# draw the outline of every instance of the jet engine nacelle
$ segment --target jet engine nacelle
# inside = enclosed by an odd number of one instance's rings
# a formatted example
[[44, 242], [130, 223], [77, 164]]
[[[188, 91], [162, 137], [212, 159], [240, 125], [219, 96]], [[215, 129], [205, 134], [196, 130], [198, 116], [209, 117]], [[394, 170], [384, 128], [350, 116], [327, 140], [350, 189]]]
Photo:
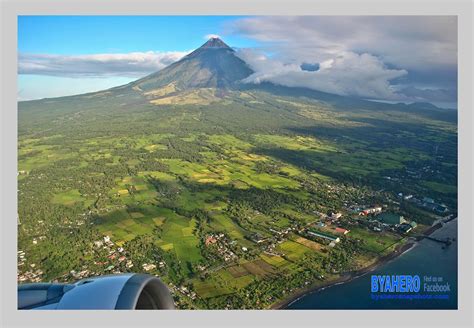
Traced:
[[130, 310], [153, 309], [174, 309], [174, 303], [167, 286], [156, 277], [145, 274], [126, 273], [114, 275], [100, 276], [83, 279], [72, 284], [44, 283], [23, 284], [18, 286], [18, 309], [94, 309], [112, 310], [117, 309]]

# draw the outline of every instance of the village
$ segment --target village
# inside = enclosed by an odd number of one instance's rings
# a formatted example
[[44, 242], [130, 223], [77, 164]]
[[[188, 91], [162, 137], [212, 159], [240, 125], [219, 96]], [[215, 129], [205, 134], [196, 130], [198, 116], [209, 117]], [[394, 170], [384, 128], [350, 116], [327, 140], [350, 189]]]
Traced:
[[[314, 220], [304, 224], [300, 221], [290, 221], [289, 226], [281, 227], [275, 224], [276, 220], [272, 220], [263, 224], [255, 225], [256, 230], [245, 237], [254, 246], [242, 245], [225, 232], [210, 232], [202, 237], [203, 247], [209, 251], [211, 262], [197, 265], [197, 269], [200, 274], [204, 275], [237, 265], [243, 259], [251, 261], [259, 258], [262, 254], [273, 257], [284, 257], [288, 255], [278, 246], [290, 240], [297, 240], [316, 251], [334, 248], [344, 238], [351, 238], [351, 229], [364, 229], [375, 234], [390, 233], [404, 238], [408, 234], [418, 227], [418, 223], [397, 213], [398, 205], [403, 201], [412, 203], [429, 210], [435, 215], [444, 214], [449, 211], [445, 205], [436, 203], [433, 199], [425, 197], [420, 199], [410, 194], [406, 196], [399, 192], [397, 200], [391, 200], [386, 204], [378, 205], [346, 204], [338, 211], [329, 211], [325, 213], [313, 211]], [[106, 273], [113, 274], [124, 272], [144, 272], [160, 276], [166, 275], [169, 264], [163, 259], [151, 259], [145, 263], [141, 263], [140, 268], [134, 267], [134, 262], [124, 247], [115, 244], [111, 237], [107, 235], [101, 239], [93, 241], [94, 252], [102, 254], [101, 259], [94, 262], [94, 268], [84, 266], [78, 270], [72, 270], [58, 279], [60, 281], [75, 281], [89, 277]], [[199, 297], [189, 279], [185, 279], [181, 284], [168, 283], [173, 294], [181, 296], [175, 298], [176, 302], [183, 302], [183, 297], [192, 301]], [[42, 282], [42, 271], [35, 268], [36, 264], [32, 263], [29, 269], [18, 275], [18, 282]], [[26, 261], [26, 255], [24, 251], [18, 250], [18, 267], [24, 266]], [[40, 236], [33, 239], [34, 246], [46, 237]], [[84, 224], [84, 219], [75, 222], [79, 225]], [[262, 214], [257, 211], [255, 215]]]

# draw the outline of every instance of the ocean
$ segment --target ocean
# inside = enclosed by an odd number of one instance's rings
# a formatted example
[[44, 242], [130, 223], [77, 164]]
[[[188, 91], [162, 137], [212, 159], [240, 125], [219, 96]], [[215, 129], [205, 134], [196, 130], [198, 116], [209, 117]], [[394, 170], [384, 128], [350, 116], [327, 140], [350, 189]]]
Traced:
[[[457, 309], [457, 274], [458, 260], [457, 253], [458, 249], [457, 236], [457, 218], [434, 232], [431, 236], [442, 239], [448, 237], [457, 239], [451, 244], [443, 249], [443, 244], [431, 240], [425, 239], [404, 254], [389, 262], [382, 265], [373, 271], [344, 284], [330, 286], [325, 289], [309, 293], [289, 304], [286, 309]], [[421, 290], [418, 294], [428, 295], [423, 298], [401, 298], [375, 299], [376, 293], [371, 293], [371, 275], [418, 275], [421, 279]], [[449, 284], [449, 291], [437, 292], [424, 292], [424, 283], [428, 281], [425, 277], [433, 277], [439, 281], [439, 285]], [[402, 295], [407, 293], [392, 293], [396, 295]]]

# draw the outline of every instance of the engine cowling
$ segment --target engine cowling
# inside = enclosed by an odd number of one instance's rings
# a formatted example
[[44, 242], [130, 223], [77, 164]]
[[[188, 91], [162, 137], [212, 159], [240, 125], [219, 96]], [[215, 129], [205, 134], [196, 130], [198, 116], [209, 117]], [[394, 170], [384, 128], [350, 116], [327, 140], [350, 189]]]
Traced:
[[18, 286], [18, 309], [82, 309], [127, 310], [158, 309], [174, 309], [173, 299], [167, 287], [161, 280], [154, 276], [146, 274], [125, 273], [121, 274], [93, 277], [80, 280], [73, 284], [43, 283], [23, 284]]

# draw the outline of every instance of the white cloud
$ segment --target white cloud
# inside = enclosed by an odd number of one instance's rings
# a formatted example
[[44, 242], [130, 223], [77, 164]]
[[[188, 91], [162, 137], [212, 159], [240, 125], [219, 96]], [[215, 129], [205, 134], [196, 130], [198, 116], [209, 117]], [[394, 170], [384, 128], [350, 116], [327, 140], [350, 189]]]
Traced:
[[457, 65], [457, 16], [280, 16], [274, 17], [269, 16], [239, 19], [226, 28], [232, 32], [239, 33], [251, 38], [270, 43], [273, 48], [278, 48], [289, 58], [293, 56], [304, 57], [324, 57], [346, 51], [353, 51], [359, 53], [370, 53], [376, 55], [386, 62], [405, 68], [432, 68], [432, 65]]
[[390, 84], [390, 80], [401, 77], [407, 74], [406, 70], [389, 69], [375, 56], [368, 54], [358, 54], [351, 52], [344, 52], [333, 58], [321, 63], [318, 71], [307, 71], [300, 68], [300, 63], [285, 63], [277, 59], [267, 57], [263, 54], [248, 49], [237, 52], [239, 56], [248, 63], [255, 72], [243, 81], [249, 83], [259, 83], [266, 81], [292, 87], [305, 87], [330, 93], [349, 96], [379, 99], [396, 99], [400, 97]]
[[[256, 73], [247, 80], [256, 82], [265, 80], [289, 86], [300, 86], [338, 94], [383, 99], [406, 100], [415, 99], [413, 87], [421, 89], [430, 89], [430, 92], [418, 92], [418, 96], [422, 94], [430, 100], [439, 89], [439, 99], [456, 94], [457, 84], [457, 18], [452, 16], [265, 16], [239, 19], [227, 25], [226, 33], [236, 33], [255, 40], [260, 41], [262, 53], [253, 54], [240, 52], [244, 59], [250, 61]], [[300, 69], [302, 63], [319, 64], [320, 69], [314, 72], [304, 71]], [[262, 54], [272, 54], [267, 58], [262, 58]]]
[[[306, 87], [336, 94], [388, 100], [436, 100], [457, 101], [457, 20], [454, 16], [265, 16], [236, 19], [221, 32], [247, 37], [258, 41], [260, 51], [243, 49], [237, 52], [256, 72], [245, 81], [257, 83], [267, 81], [284, 85]], [[151, 51], [120, 54], [69, 55], [19, 54], [18, 74], [82, 78], [87, 77], [122, 77], [137, 78], [159, 70], [183, 57], [189, 52], [156, 52]], [[204, 38], [220, 37], [216, 34], [208, 34]], [[315, 70], [301, 69], [302, 64]]]
[[18, 62], [18, 74], [27, 74], [68, 77], [108, 77], [112, 76], [131, 77], [141, 77], [149, 73], [154, 72], [163, 68], [185, 56], [189, 52], [159, 52], [150, 51], [146, 52], [137, 52], [121, 54], [103, 54], [81, 55], [60, 55], [38, 54], [20, 54]]

